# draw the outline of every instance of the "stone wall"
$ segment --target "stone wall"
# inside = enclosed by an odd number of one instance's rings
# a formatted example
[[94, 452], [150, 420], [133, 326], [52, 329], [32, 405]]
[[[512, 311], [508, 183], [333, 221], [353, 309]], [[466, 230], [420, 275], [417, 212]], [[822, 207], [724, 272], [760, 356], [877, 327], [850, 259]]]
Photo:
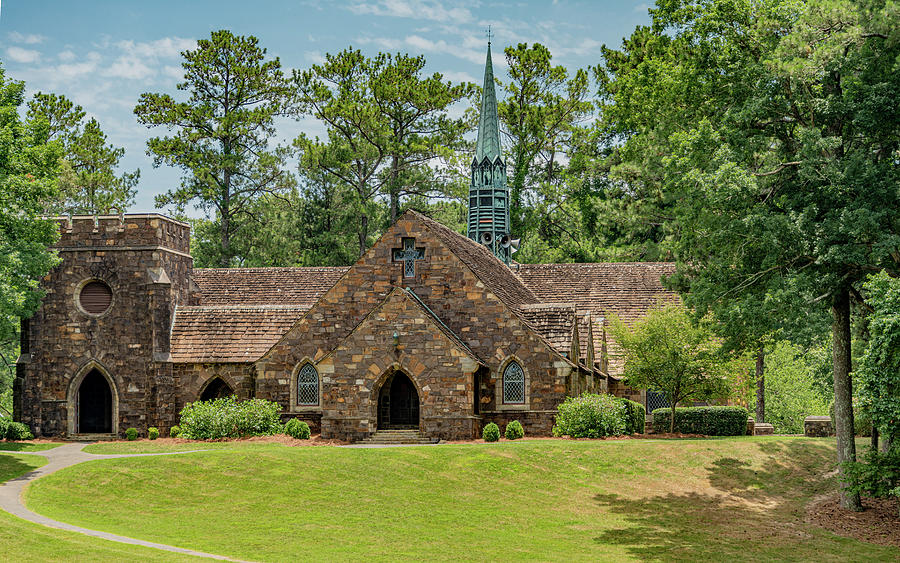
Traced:
[[[57, 246], [62, 262], [41, 281], [46, 295], [39, 310], [23, 327], [28, 353], [23, 353], [17, 367], [17, 418], [28, 424], [36, 435], [59, 436], [73, 432], [78, 388], [81, 378], [95, 368], [112, 382], [114, 410], [118, 411], [113, 426], [121, 435], [127, 427], [169, 426], [174, 419], [176, 405], [168, 338], [171, 316], [177, 303], [190, 300], [189, 273], [193, 263], [188, 253], [189, 230], [187, 225], [158, 215], [125, 216], [77, 217], [70, 221], [60, 220], [61, 235]], [[87, 313], [78, 304], [79, 290], [90, 280], [104, 281], [112, 291], [111, 305], [105, 313], [95, 315]]]
[[[533, 432], [547, 434], [552, 424], [550, 413], [566, 397], [573, 365], [554, 352], [547, 342], [532, 332], [523, 321], [459, 260], [421, 221], [407, 215], [400, 219], [319, 301], [271, 351], [257, 362], [257, 395], [284, 404], [290, 401], [290, 387], [281, 382], [299, 362], [308, 360], [317, 365], [356, 328], [353, 342], [363, 351], [329, 360], [333, 374], [327, 375], [335, 382], [352, 382], [345, 391], [323, 379], [323, 437], [359, 436], [374, 431], [370, 397], [374, 380], [397, 360], [387, 358], [384, 338], [396, 331], [405, 332], [410, 326], [406, 313], [357, 329], [366, 317], [383, 302], [395, 287], [410, 288], [434, 314], [487, 365], [479, 381], [478, 415], [487, 418], [509, 412], [521, 413], [535, 411], [528, 419], [547, 418], [546, 422], [534, 425]], [[429, 397], [444, 393], [468, 406], [453, 423], [435, 418], [422, 431], [448, 437], [477, 435], [480, 429], [477, 419], [464, 418], [476, 414], [470, 409], [472, 374], [453, 358], [446, 360], [427, 350], [415, 360], [426, 366], [421, 373], [408, 373], [415, 369], [404, 360], [399, 366], [413, 378], [424, 378], [416, 384], [429, 387]], [[501, 371], [512, 358], [521, 363], [526, 375], [526, 401], [524, 405], [505, 405], [498, 401]], [[402, 238], [414, 237], [416, 246], [424, 249], [424, 259], [417, 261], [415, 278], [403, 278], [402, 263], [392, 263], [392, 250], [402, 247]], [[458, 427], [450, 433], [448, 425]], [[423, 317], [414, 322], [427, 323]], [[459, 384], [467, 388], [457, 392]]]

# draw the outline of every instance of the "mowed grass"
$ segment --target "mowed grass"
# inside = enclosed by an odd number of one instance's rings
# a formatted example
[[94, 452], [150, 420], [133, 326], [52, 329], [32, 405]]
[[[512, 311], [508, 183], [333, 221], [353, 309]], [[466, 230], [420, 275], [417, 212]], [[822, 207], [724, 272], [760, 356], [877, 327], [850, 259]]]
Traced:
[[556, 440], [388, 449], [294, 448], [279, 445], [232, 443], [227, 449], [174, 456], [103, 460], [72, 467], [33, 483], [27, 492], [28, 507], [50, 517], [83, 526], [244, 559], [273, 561], [296, 560], [641, 560], [897, 561], [900, 550], [849, 540], [804, 523], [805, 506], [812, 497], [834, 490], [835, 479], [825, 475], [834, 468], [834, 441], [797, 438], [738, 438], [711, 440], [562, 441]]
[[[147, 548], [126, 545], [33, 524], [0, 510], [0, 560], [22, 562], [67, 561], [195, 561], [200, 560]], [[2, 453], [0, 457], [0, 482], [15, 478], [40, 467], [46, 463], [46, 458], [35, 455]]]
[[10, 451], [35, 452], [48, 450], [62, 445], [62, 443], [49, 443], [45, 442], [41, 443], [23, 442], [10, 442], [0, 441], [0, 451]]

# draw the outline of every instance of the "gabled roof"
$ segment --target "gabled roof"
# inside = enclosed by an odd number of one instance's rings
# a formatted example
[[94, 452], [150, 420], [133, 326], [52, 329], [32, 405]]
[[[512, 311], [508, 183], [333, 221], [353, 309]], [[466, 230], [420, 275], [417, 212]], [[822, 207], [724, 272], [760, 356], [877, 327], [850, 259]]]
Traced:
[[210, 268], [193, 270], [192, 278], [200, 290], [199, 305], [294, 305], [309, 308], [350, 268], [346, 267], [286, 267], [284, 268]]
[[174, 363], [248, 363], [256, 360], [281, 338], [309, 308], [297, 305], [233, 305], [220, 306], [178, 307], [175, 313], [171, 337], [171, 356]]
[[514, 308], [526, 304], [538, 303], [540, 299], [504, 264], [484, 246], [446, 227], [440, 223], [420, 213], [413, 211], [407, 211], [420, 221], [452, 251], [473, 273], [485, 286], [508, 306]]
[[518, 311], [527, 323], [546, 338], [557, 352], [568, 355], [572, 346], [573, 328], [576, 316], [575, 305], [562, 303], [542, 303], [522, 306]]
[[421, 312], [424, 318], [428, 320], [430, 324], [440, 332], [456, 347], [480, 365], [486, 365], [457, 334], [452, 331], [433, 311], [424, 304], [413, 291], [405, 288], [396, 287], [375, 307], [331, 350], [324, 357], [332, 355], [360, 328], [387, 306], [392, 300], [405, 299]]

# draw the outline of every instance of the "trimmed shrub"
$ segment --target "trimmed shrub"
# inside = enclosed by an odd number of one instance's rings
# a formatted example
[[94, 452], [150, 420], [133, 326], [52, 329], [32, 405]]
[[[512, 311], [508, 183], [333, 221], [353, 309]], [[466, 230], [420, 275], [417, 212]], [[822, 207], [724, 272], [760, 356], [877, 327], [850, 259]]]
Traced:
[[296, 439], [301, 439], [305, 440], [310, 438], [311, 432], [308, 424], [304, 421], [295, 418], [290, 420], [285, 424], [284, 433]]
[[500, 431], [498, 425], [492, 422], [483, 427], [483, 439], [487, 442], [495, 442], [499, 441], [500, 437]]
[[642, 404], [623, 398], [618, 399], [625, 406], [626, 426], [625, 434], [643, 434], [645, 430], [646, 414], [645, 408]]
[[132, 441], [136, 440], [138, 436], [138, 432], [137, 429], [132, 427], [133, 428], [128, 428], [125, 433], [126, 434], [126, 438], [128, 441]]
[[154, 427], [150, 427], [148, 430], [148, 438], [151, 440], [155, 440], [158, 438], [160, 433], [158, 428]]
[[193, 440], [204, 440], [253, 436], [271, 435], [280, 433], [284, 430], [280, 420], [281, 407], [277, 403], [261, 399], [254, 399], [239, 401], [231, 397], [188, 403], [180, 412], [180, 437]]
[[524, 437], [524, 430], [520, 422], [516, 420], [514, 420], [507, 424], [505, 431], [505, 435], [506, 439], [511, 440], [515, 440]]
[[611, 394], [591, 394], [585, 393], [578, 397], [568, 397], [559, 407], [553, 432], [554, 436], [569, 436], [573, 438], [598, 438], [625, 434], [627, 427], [627, 417], [625, 404]]
[[0, 440], [6, 438], [7, 429], [11, 421], [7, 418], [4, 417], [0, 417]]
[[180, 426], [178, 425], [174, 425], [170, 428], [169, 435], [172, 438], [176, 438], [179, 436], [180, 432]]
[[[675, 432], [689, 434], [699, 434], [715, 436], [733, 436], [746, 434], [748, 412], [744, 407], [728, 406], [709, 406], [705, 407], [679, 407], [675, 409]], [[661, 408], [653, 410], [653, 428], [655, 432], [664, 433], [669, 432], [671, 412], [671, 408]]]
[[5, 438], [12, 441], [29, 440], [34, 439], [34, 436], [27, 425], [23, 423], [11, 421], [7, 423], [5, 433]]

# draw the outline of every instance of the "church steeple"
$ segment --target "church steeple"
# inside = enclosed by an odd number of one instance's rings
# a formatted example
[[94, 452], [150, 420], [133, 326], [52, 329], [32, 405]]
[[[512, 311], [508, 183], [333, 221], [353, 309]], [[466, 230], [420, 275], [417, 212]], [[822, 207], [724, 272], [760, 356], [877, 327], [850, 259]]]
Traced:
[[504, 263], [509, 265], [513, 242], [510, 234], [509, 197], [506, 179], [507, 173], [501, 150], [498, 113], [491, 54], [491, 44], [489, 39], [485, 67], [483, 93], [475, 154], [471, 168], [472, 173], [469, 196], [469, 207], [467, 237], [484, 245]]

